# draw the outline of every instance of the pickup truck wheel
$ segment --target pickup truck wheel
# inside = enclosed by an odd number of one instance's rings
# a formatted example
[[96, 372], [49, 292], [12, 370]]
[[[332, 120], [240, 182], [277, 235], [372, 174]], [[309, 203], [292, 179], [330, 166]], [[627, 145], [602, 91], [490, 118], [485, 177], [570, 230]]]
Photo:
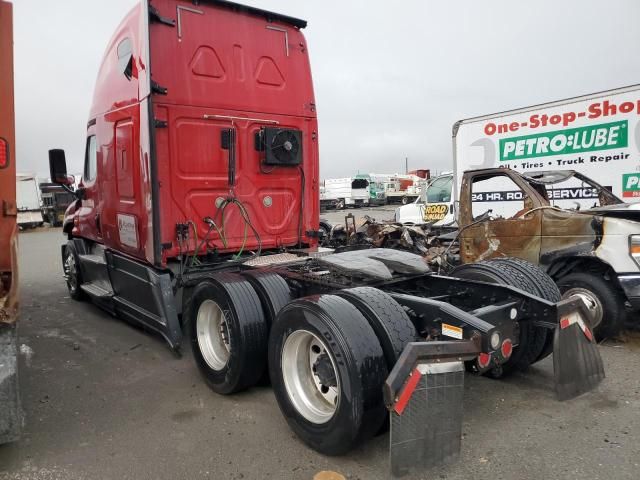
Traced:
[[[539, 327], [534, 327], [531, 322], [525, 321], [519, 323], [519, 339], [518, 346], [514, 348], [511, 357], [500, 367], [489, 370], [488, 375], [494, 378], [499, 378], [515, 370], [525, 371], [542, 353], [546, 343], [547, 330]], [[454, 277], [512, 286], [536, 295], [536, 290], [531, 281], [517, 270], [504, 264], [498, 264], [487, 261], [473, 264], [462, 265], [452, 271], [451, 276]]]
[[82, 284], [82, 275], [78, 255], [73, 241], [69, 241], [65, 246], [63, 262], [63, 268], [66, 281], [70, 297], [76, 301], [80, 301], [86, 299], [86, 295], [80, 287]]
[[404, 196], [403, 196], [401, 200], [402, 205], [407, 205], [409, 202], [408, 197]]
[[[548, 275], [538, 266], [522, 259], [509, 257], [489, 260], [489, 261], [499, 265], [505, 265], [515, 269], [528, 278], [533, 288], [532, 293], [536, 291], [536, 295], [542, 298], [555, 303], [559, 302], [562, 296], [559, 288], [552, 278]], [[541, 352], [533, 363], [537, 363], [551, 354], [553, 350], [553, 344], [554, 334], [553, 330], [546, 329], [546, 337], [545, 344]]]
[[624, 304], [624, 298], [614, 285], [597, 275], [585, 273], [573, 273], [559, 279], [557, 282], [564, 299], [576, 295], [582, 297], [593, 312], [594, 318], [592, 326], [595, 335], [598, 340], [616, 336], [620, 331], [624, 323], [626, 314]]
[[194, 287], [185, 313], [191, 338], [191, 344], [195, 362], [210, 388], [220, 394], [230, 394], [251, 387], [259, 381], [264, 371], [268, 336], [267, 325], [259, 297], [248, 282], [239, 275], [230, 273], [222, 273], [202, 281]]
[[381, 347], [372, 328], [360, 312], [346, 300], [333, 295], [320, 295], [295, 300], [281, 310], [271, 331], [269, 342], [269, 369], [274, 392], [280, 408], [290, 427], [302, 441], [317, 451], [326, 455], [344, 454], [376, 433], [387, 416], [382, 395], [382, 386], [388, 374], [386, 363]]

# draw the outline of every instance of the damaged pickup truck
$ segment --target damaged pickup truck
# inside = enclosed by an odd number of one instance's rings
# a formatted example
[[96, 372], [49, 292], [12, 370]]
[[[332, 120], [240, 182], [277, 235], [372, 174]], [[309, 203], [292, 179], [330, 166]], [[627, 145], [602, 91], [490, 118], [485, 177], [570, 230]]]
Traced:
[[[350, 244], [359, 243], [410, 250], [423, 255], [429, 263], [438, 265], [441, 272], [464, 276], [465, 264], [504, 257], [516, 257], [539, 265], [554, 279], [563, 298], [577, 296], [584, 299], [592, 311], [598, 338], [614, 336], [624, 324], [628, 307], [640, 311], [640, 204], [628, 204], [590, 178], [572, 170], [519, 173], [510, 169], [493, 168], [467, 171], [463, 174], [458, 205], [456, 205], [457, 228], [437, 227], [433, 222], [421, 224], [378, 223], [369, 219], [359, 228], [340, 227], [333, 228], [332, 243], [347, 235]], [[576, 199], [594, 201], [591, 209], [581, 209]]]

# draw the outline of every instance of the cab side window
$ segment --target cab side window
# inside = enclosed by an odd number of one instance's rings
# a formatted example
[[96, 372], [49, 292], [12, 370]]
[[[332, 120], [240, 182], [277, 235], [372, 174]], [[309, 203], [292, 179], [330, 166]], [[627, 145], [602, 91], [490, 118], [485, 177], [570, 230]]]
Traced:
[[444, 177], [434, 180], [433, 182], [428, 188], [426, 193], [426, 197], [427, 203], [446, 203], [450, 202], [451, 198], [451, 191], [452, 187], [453, 177]]
[[526, 206], [525, 201], [527, 197], [525, 193], [513, 180], [506, 176], [502, 175], [487, 177], [478, 177], [473, 179], [472, 184], [472, 213], [474, 220], [479, 219], [485, 215], [491, 214], [494, 218], [501, 218], [506, 219], [515, 218], [526, 210]]
[[92, 135], [88, 137], [85, 155], [84, 175], [84, 180], [89, 182], [95, 180], [97, 172], [97, 149], [96, 136]]

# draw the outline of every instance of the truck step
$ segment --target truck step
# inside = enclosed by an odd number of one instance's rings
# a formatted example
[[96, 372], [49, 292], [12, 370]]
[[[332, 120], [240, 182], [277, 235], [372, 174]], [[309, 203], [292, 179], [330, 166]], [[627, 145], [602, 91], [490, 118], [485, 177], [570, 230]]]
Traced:
[[294, 254], [288, 253], [280, 253], [278, 254], [268, 255], [256, 257], [244, 262], [245, 265], [258, 267], [259, 266], [263, 266], [280, 264], [292, 262], [300, 260], [300, 257]]
[[113, 291], [107, 290], [101, 286], [93, 282], [89, 282], [81, 285], [81, 289], [93, 297], [101, 299], [109, 299], [113, 297]]

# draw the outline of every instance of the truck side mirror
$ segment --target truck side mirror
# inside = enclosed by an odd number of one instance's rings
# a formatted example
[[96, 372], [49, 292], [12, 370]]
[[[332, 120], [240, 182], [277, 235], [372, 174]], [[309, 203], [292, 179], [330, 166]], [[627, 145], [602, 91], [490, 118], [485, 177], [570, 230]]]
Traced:
[[49, 161], [51, 181], [57, 184], [68, 186], [72, 185], [75, 181], [75, 179], [67, 174], [65, 151], [61, 149], [51, 149], [49, 152]]

